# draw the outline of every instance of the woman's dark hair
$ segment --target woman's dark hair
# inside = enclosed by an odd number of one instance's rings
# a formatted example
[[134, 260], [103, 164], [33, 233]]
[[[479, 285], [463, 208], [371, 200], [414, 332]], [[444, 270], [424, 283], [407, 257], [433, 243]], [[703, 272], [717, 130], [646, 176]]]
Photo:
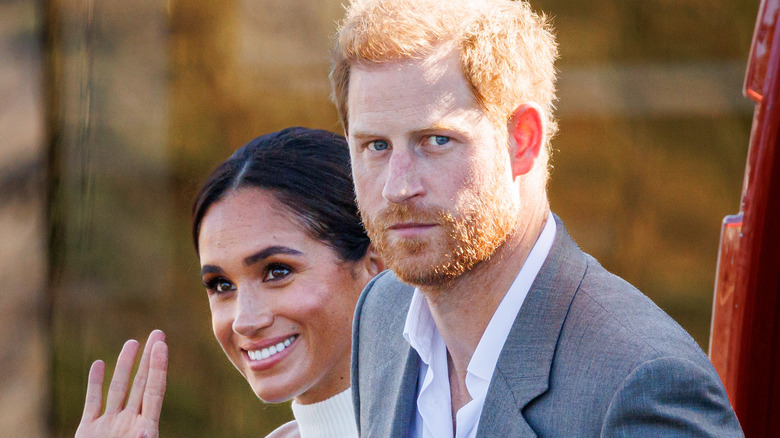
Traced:
[[369, 245], [369, 240], [361, 223], [355, 202], [348, 147], [344, 138], [328, 131], [293, 127], [258, 137], [236, 151], [233, 155], [214, 170], [195, 199], [192, 214], [192, 231], [195, 248], [199, 254], [198, 239], [202, 221], [210, 207], [232, 191], [247, 187], [269, 190], [277, 200], [291, 211], [313, 238], [327, 244], [345, 261], [354, 261], [363, 257]]

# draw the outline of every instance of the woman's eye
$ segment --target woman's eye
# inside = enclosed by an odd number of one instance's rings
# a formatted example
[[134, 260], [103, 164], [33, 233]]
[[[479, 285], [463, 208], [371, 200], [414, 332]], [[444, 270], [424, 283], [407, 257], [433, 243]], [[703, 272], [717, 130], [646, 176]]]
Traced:
[[389, 149], [389, 145], [386, 141], [382, 140], [376, 140], [369, 143], [368, 142], [367, 148], [372, 151], [377, 151], [375, 152], [383, 151], [387, 149]]
[[441, 146], [448, 143], [450, 141], [450, 137], [438, 135], [434, 135], [427, 138], [427, 143], [430, 145]]
[[225, 279], [218, 278], [213, 280], [209, 281], [204, 284], [207, 289], [216, 293], [223, 293], [231, 291], [236, 290], [236, 286], [231, 282]]
[[228, 281], [222, 280], [223, 281], [219, 281], [216, 285], [216, 290], [219, 292], [227, 292], [236, 289], [234, 285]]
[[291, 273], [291, 269], [289, 267], [282, 265], [272, 265], [268, 267], [266, 275], [264, 281], [271, 281], [280, 280], [286, 277]]

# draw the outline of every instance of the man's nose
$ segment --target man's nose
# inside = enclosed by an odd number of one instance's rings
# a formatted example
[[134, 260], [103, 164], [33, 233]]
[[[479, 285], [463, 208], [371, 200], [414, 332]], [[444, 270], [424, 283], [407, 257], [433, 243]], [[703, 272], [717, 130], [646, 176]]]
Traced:
[[237, 295], [236, 314], [232, 326], [235, 333], [245, 336], [251, 336], [263, 329], [270, 326], [273, 322], [274, 318], [273, 312], [268, 302], [262, 298], [261, 294], [249, 288], [242, 290], [238, 290]]
[[403, 148], [394, 149], [388, 163], [388, 170], [387, 179], [383, 188], [382, 195], [389, 203], [399, 204], [407, 202], [413, 198], [424, 195], [425, 191], [421, 176], [418, 171], [419, 165], [413, 151]]

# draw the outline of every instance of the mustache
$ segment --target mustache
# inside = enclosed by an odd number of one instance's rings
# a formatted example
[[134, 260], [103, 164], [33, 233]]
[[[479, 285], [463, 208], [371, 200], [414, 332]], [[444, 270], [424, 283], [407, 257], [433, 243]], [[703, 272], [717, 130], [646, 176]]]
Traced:
[[423, 208], [410, 206], [405, 204], [392, 204], [387, 207], [379, 211], [375, 217], [369, 219], [366, 215], [362, 215], [364, 222], [368, 222], [374, 227], [385, 229], [393, 225], [400, 223], [432, 223], [439, 224], [443, 222], [451, 222], [453, 219], [451, 214], [440, 208], [434, 207]]

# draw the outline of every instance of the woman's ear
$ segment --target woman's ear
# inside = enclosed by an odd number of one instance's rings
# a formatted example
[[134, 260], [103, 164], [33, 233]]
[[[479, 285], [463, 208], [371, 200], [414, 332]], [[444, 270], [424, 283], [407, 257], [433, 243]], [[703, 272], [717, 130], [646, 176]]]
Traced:
[[377, 275], [381, 272], [385, 270], [384, 262], [383, 261], [375, 249], [373, 244], [369, 244], [366, 253], [364, 257], [364, 261], [366, 264], [367, 271], [371, 278]]
[[542, 110], [536, 103], [528, 102], [519, 106], [514, 112], [509, 122], [508, 130], [510, 138], [511, 150], [511, 157], [513, 178], [528, 173], [533, 167], [535, 160], [539, 155], [543, 146], [545, 135], [542, 116]]

